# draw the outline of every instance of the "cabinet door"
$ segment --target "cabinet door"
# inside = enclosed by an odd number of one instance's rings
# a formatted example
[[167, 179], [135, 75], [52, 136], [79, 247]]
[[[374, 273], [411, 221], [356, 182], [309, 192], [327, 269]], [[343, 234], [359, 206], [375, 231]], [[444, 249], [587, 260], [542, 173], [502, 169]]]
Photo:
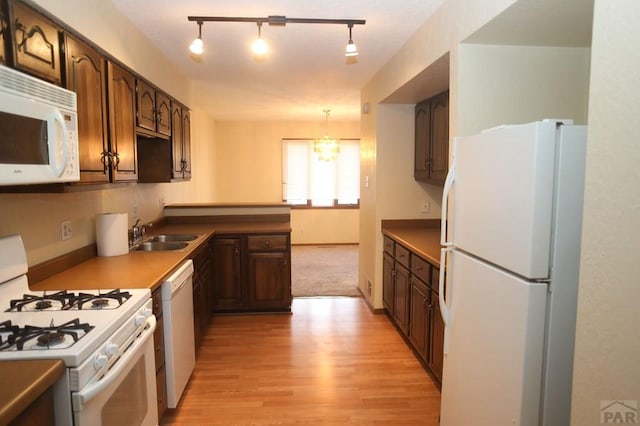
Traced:
[[156, 91], [156, 130], [160, 133], [171, 137], [171, 129], [172, 131], [171, 122], [172, 112], [170, 99], [167, 95], [160, 91]]
[[182, 145], [182, 159], [184, 163], [183, 172], [183, 179], [191, 179], [191, 144], [190, 121], [190, 112], [187, 108], [183, 108], [182, 113], [183, 124], [182, 125], [183, 138]]
[[410, 316], [409, 339], [424, 361], [427, 361], [427, 345], [429, 341], [429, 337], [430, 313], [429, 309], [430, 305], [430, 293], [425, 283], [415, 277], [411, 277], [411, 284], [410, 307]]
[[429, 178], [429, 154], [431, 127], [431, 120], [430, 101], [427, 100], [420, 103], [416, 104], [415, 111], [415, 139], [414, 162], [414, 180], [424, 180]]
[[248, 258], [248, 307], [251, 309], [290, 309], [291, 301], [290, 279], [287, 273], [289, 260], [286, 252], [265, 252], [263, 253], [249, 253]]
[[60, 56], [59, 30], [57, 26], [47, 19], [18, 0], [9, 0], [9, 19], [12, 35], [13, 66], [22, 71], [29, 73], [56, 84], [61, 85], [62, 79]]
[[179, 104], [174, 103], [172, 106], [172, 151], [173, 152], [172, 159], [172, 175], [174, 179], [179, 179], [183, 178], [184, 165], [182, 152], [183, 150], [183, 124], [182, 109]]
[[406, 334], [408, 333], [409, 317], [409, 300], [410, 288], [409, 271], [403, 266], [396, 262], [395, 265], [395, 281], [393, 301], [394, 308], [393, 315], [399, 328]]
[[427, 363], [428, 368], [441, 384], [442, 379], [443, 361], [444, 326], [441, 315], [438, 299], [438, 292], [431, 290], [431, 299], [429, 341], [429, 349]]
[[66, 81], [66, 87], [77, 94], [78, 135], [79, 145], [79, 157], [81, 177], [81, 182], [109, 182], [110, 153], [108, 145], [106, 107], [106, 62], [105, 58], [89, 46], [66, 34], [66, 62], [67, 66]]
[[156, 129], [156, 104], [155, 89], [144, 81], [142, 80], [136, 80], [137, 88], [137, 126], [148, 130], [155, 131]]
[[430, 154], [430, 169], [429, 173], [431, 181], [444, 183], [448, 169], [449, 124], [449, 91], [440, 94], [433, 98], [431, 105], [431, 121]]
[[109, 122], [110, 126], [110, 146], [113, 157], [112, 176], [112, 181], [135, 181], [137, 177], [137, 157], [135, 127], [135, 104], [136, 100], [135, 89], [135, 79], [131, 74], [115, 64], [109, 62], [108, 67]]
[[394, 261], [392, 257], [388, 254], [384, 252], [383, 259], [383, 305], [387, 310], [389, 314], [393, 315], [393, 309], [394, 305], [393, 301], [394, 287]]
[[241, 242], [239, 238], [215, 238], [213, 245], [214, 305], [216, 310], [220, 311], [227, 310], [232, 310], [242, 308], [243, 304], [242, 284], [241, 275]]
[[201, 310], [202, 306], [201, 301], [203, 298], [203, 290], [199, 274], [196, 274], [194, 270], [193, 283], [193, 311], [194, 333], [194, 345], [197, 350], [200, 346], [202, 338], [202, 312]]

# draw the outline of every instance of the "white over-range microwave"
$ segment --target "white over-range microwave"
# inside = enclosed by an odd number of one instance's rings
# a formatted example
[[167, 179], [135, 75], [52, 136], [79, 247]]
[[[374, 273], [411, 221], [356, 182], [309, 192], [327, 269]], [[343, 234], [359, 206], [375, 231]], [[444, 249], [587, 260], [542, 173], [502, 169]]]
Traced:
[[7, 67], [0, 64], [0, 185], [18, 185], [79, 181], [79, 166], [76, 93], [30, 76]]

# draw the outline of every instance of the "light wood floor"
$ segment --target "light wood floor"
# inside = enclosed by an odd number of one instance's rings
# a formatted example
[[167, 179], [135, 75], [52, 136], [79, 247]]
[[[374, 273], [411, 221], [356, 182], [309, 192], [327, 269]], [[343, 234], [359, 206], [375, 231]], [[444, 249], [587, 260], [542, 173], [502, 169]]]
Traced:
[[386, 317], [372, 314], [361, 298], [294, 298], [292, 315], [216, 316], [212, 321], [199, 352], [196, 367], [178, 408], [167, 411], [160, 424], [167, 425], [272, 425], [305, 424], [340, 425], [348, 424], [371, 425], [437, 425], [441, 394]]

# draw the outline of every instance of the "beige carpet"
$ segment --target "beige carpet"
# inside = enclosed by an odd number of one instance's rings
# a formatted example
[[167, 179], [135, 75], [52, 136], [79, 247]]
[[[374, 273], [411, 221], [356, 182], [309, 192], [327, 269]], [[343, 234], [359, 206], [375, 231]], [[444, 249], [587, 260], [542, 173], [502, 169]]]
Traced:
[[362, 296], [357, 288], [358, 282], [358, 245], [302, 245], [300, 246], [292, 246], [292, 293], [294, 297], [333, 296]]

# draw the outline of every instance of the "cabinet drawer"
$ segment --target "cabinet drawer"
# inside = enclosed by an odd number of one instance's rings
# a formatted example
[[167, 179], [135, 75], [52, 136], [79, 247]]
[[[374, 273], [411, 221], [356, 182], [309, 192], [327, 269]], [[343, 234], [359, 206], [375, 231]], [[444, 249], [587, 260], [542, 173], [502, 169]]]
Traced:
[[280, 250], [287, 250], [287, 236], [283, 235], [266, 235], [262, 236], [248, 236], [248, 249], [251, 251]]
[[432, 282], [430, 282], [430, 277], [429, 273], [430, 269], [430, 265], [423, 259], [416, 255], [412, 253], [411, 256], [411, 272], [421, 280], [428, 285], [432, 285]]
[[409, 259], [409, 253], [410, 253], [406, 248], [399, 244], [396, 244], [395, 251], [395, 260], [404, 266], [408, 269], [410, 264]]
[[386, 236], [384, 236], [383, 240], [384, 252], [386, 252], [393, 256], [395, 255], [395, 242], [390, 238]]

